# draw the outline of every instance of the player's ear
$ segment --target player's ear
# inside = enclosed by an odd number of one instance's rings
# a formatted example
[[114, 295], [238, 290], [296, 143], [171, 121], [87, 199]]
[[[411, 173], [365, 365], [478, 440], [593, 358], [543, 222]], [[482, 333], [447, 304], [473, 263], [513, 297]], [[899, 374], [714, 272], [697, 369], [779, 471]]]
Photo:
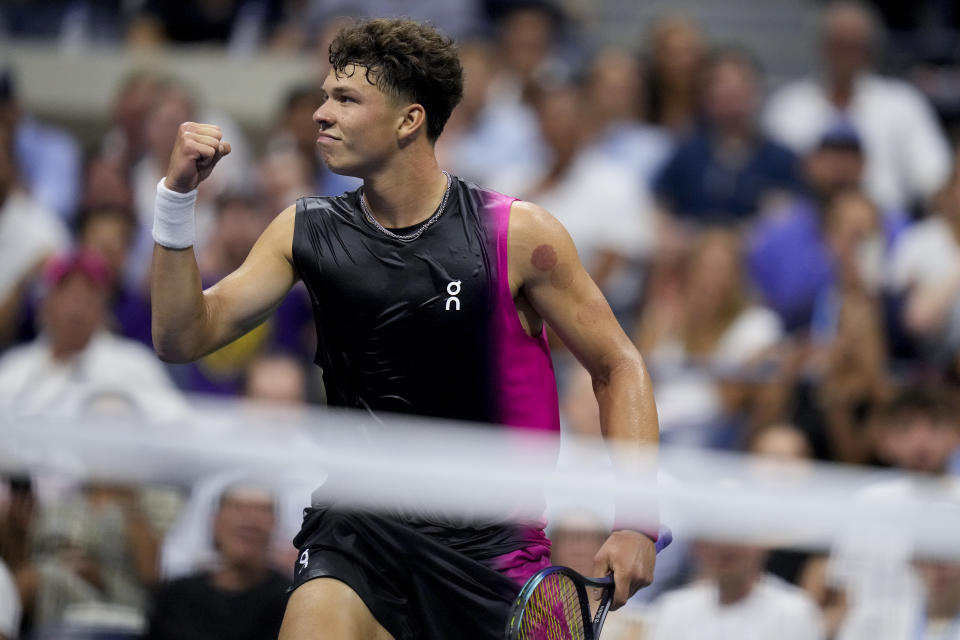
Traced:
[[425, 133], [426, 121], [426, 114], [423, 106], [417, 103], [412, 103], [403, 109], [399, 123], [397, 133], [401, 146], [404, 146], [415, 139], [421, 133]]

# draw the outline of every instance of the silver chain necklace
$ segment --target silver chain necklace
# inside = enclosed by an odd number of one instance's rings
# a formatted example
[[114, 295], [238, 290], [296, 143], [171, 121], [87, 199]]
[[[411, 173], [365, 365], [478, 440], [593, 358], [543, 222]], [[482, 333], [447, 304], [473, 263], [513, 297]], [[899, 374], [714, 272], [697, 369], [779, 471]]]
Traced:
[[450, 176], [446, 171], [442, 171], [447, 180], [445, 192], [439, 205], [433, 215], [414, 232], [406, 235], [397, 234], [391, 231], [378, 222], [369, 209], [366, 201], [365, 194], [361, 189], [360, 200], [360, 206], [366, 220], [373, 226], [381, 232], [391, 238], [404, 242], [412, 242], [418, 238], [439, 219], [445, 209], [451, 189], [452, 181]]

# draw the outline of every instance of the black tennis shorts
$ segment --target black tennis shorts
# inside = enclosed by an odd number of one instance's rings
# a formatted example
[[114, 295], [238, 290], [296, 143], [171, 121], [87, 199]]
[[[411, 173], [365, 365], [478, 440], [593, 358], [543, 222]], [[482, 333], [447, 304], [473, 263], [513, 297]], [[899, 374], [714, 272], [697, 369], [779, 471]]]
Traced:
[[342, 581], [357, 593], [381, 625], [397, 640], [500, 640], [503, 636], [510, 607], [521, 586], [493, 568], [493, 556], [498, 551], [489, 547], [478, 553], [470, 553], [471, 547], [483, 549], [483, 545], [459, 544], [450, 545], [438, 537], [397, 517], [345, 510], [335, 507], [306, 508], [303, 526], [293, 543], [301, 551], [295, 567], [293, 589], [312, 579], [324, 577]]

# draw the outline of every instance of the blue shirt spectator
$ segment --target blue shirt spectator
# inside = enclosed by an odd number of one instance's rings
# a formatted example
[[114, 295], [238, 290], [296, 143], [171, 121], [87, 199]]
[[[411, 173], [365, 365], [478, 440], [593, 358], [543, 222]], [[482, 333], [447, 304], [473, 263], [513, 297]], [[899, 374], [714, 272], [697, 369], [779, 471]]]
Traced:
[[787, 149], [764, 138], [759, 138], [743, 157], [734, 163], [723, 157], [709, 127], [702, 127], [681, 143], [656, 178], [653, 187], [654, 192], [672, 213], [682, 218], [691, 218], [699, 222], [727, 222], [740, 221], [752, 216], [761, 209], [765, 198], [780, 192], [798, 190], [797, 158]]
[[728, 223], [742, 221], [764, 208], [768, 198], [780, 193], [800, 190], [796, 158], [793, 153], [764, 137], [758, 130], [757, 113], [760, 97], [758, 66], [747, 51], [732, 48], [715, 52], [706, 70], [703, 83], [702, 122], [676, 149], [654, 181], [653, 191], [671, 214], [703, 223]]
[[66, 131], [43, 124], [24, 114], [17, 98], [16, 86], [13, 69], [8, 66], [0, 68], [0, 126], [9, 126], [13, 133], [13, 144], [20, 175], [32, 196], [47, 208], [58, 214], [64, 221], [69, 222], [74, 213], [79, 194], [82, 159], [80, 147], [76, 140]]
[[16, 128], [14, 145], [22, 175], [30, 192], [36, 199], [67, 223], [73, 218], [80, 193], [80, 183], [82, 160], [81, 150], [76, 140], [66, 131], [38, 122], [31, 118], [21, 118]]

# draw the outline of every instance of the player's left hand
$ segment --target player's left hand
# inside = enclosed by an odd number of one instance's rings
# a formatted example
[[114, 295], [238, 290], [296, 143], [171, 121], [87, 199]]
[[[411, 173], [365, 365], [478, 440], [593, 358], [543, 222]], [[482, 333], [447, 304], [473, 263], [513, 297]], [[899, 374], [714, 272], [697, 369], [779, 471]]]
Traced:
[[639, 589], [649, 585], [653, 579], [656, 556], [655, 543], [648, 537], [641, 533], [627, 530], [620, 530], [612, 533], [598, 551], [594, 558], [594, 576], [614, 575], [615, 589], [611, 609], [615, 610], [624, 605], [631, 596]]

